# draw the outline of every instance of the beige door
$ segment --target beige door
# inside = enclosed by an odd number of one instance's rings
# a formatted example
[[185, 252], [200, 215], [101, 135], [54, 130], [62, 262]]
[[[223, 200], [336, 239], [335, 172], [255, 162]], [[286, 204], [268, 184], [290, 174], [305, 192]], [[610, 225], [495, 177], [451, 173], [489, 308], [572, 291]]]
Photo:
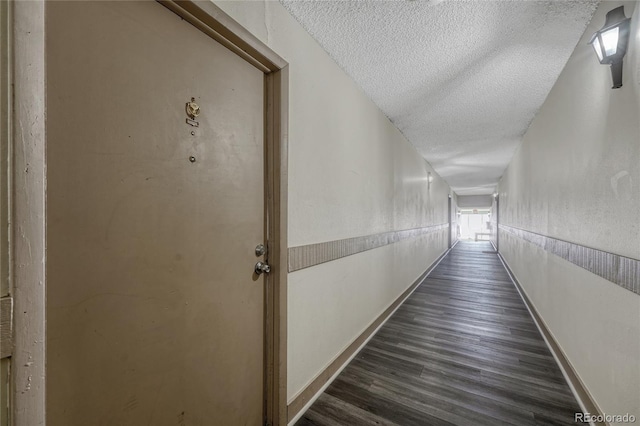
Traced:
[[[47, 426], [260, 425], [263, 419], [264, 309], [264, 278], [253, 273], [256, 245], [264, 241], [264, 77], [262, 73], [156, 2], [123, 2], [47, 2], [47, 147], [48, 168], [47, 409]], [[200, 108], [197, 127], [188, 124], [185, 104], [193, 97]]]

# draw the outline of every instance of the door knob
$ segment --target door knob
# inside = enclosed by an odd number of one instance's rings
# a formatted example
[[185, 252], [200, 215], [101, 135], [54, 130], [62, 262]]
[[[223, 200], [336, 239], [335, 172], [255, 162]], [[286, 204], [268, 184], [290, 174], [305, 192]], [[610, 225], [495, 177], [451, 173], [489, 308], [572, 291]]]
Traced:
[[263, 273], [269, 273], [270, 271], [270, 267], [267, 263], [261, 262], [257, 262], [254, 269], [256, 274], [259, 275]]

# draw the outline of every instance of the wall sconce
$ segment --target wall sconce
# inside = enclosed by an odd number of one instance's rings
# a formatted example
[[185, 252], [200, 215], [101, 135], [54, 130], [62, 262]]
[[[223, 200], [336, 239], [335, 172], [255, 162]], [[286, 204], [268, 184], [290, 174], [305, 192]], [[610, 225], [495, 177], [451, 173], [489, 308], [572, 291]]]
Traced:
[[433, 182], [433, 177], [431, 173], [432, 172], [428, 172], [428, 175], [427, 180], [429, 184]]
[[593, 35], [589, 43], [592, 45], [597, 55], [600, 64], [610, 64], [613, 84], [612, 88], [614, 89], [622, 87], [622, 78], [623, 58], [627, 49], [629, 36], [630, 18], [626, 18], [624, 11], [624, 5], [612, 10], [607, 13], [604, 26]]
[[498, 193], [496, 192], [495, 191], [492, 195], [494, 199], [498, 197]]

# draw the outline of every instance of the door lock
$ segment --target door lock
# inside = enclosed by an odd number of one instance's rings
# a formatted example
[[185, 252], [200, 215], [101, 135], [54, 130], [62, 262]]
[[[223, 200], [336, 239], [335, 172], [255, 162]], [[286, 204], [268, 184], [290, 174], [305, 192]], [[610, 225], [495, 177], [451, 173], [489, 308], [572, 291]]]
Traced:
[[265, 245], [261, 244], [260, 244], [256, 246], [255, 251], [256, 256], [262, 256], [266, 254], [267, 252]]
[[270, 267], [267, 263], [261, 262], [257, 262], [255, 266], [254, 270], [257, 275], [261, 275], [263, 273], [267, 273], [267, 275], [270, 271]]

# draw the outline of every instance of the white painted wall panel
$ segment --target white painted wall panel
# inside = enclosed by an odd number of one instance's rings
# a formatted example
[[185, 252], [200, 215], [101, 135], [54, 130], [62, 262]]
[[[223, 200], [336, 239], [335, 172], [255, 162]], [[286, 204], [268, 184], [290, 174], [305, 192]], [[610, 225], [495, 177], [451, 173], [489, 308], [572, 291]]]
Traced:
[[366, 328], [426, 269], [425, 261], [437, 258], [448, 244], [446, 230], [435, 235], [430, 235], [386, 246], [292, 273], [289, 277], [289, 312], [288, 389], [292, 398], [307, 385]]
[[491, 227], [490, 232], [491, 234], [490, 239], [495, 247], [497, 248], [498, 244], [498, 227], [497, 229], [498, 223], [498, 200], [494, 197], [492, 197], [491, 212], [490, 223]]
[[458, 207], [463, 208], [491, 208], [493, 196], [489, 195], [459, 195], [457, 198]]
[[[278, 2], [220, 1], [215, 3], [290, 63], [289, 194], [289, 247], [392, 231], [447, 223], [447, 201], [449, 188], [377, 107], [288, 13]], [[401, 242], [289, 274], [288, 396], [290, 400], [344, 349], [381, 313], [447, 248], [447, 238], [444, 230], [441, 237], [427, 236], [414, 240]], [[433, 173], [433, 183], [427, 184], [427, 172]]]
[[[602, 2], [592, 21], [524, 138], [524, 143], [514, 157], [500, 183], [500, 223], [620, 255], [640, 259], [640, 34], [639, 30], [640, 12], [636, 2]], [[511, 235], [500, 232], [500, 249], [538, 311], [601, 409], [610, 414], [630, 412], [640, 418], [640, 296]], [[629, 51], [625, 59], [623, 87], [612, 91], [610, 67], [599, 65], [588, 41], [591, 35], [604, 24], [605, 13], [623, 3], [627, 16], [633, 15]]]
[[640, 298], [629, 291], [543, 250], [508, 233], [500, 233], [500, 250], [548, 327], [600, 408], [608, 414], [629, 413], [640, 419], [640, 315]]
[[587, 43], [592, 33], [603, 25], [606, 12], [623, 3], [628, 17], [632, 15], [636, 2], [603, 2], [553, 89], [526, 134], [523, 145], [514, 157], [501, 183], [502, 223], [633, 258], [640, 258], [640, 41], [637, 18], [632, 20], [632, 38], [624, 64], [623, 85], [621, 89], [612, 90], [610, 67], [599, 65], [592, 48]]

